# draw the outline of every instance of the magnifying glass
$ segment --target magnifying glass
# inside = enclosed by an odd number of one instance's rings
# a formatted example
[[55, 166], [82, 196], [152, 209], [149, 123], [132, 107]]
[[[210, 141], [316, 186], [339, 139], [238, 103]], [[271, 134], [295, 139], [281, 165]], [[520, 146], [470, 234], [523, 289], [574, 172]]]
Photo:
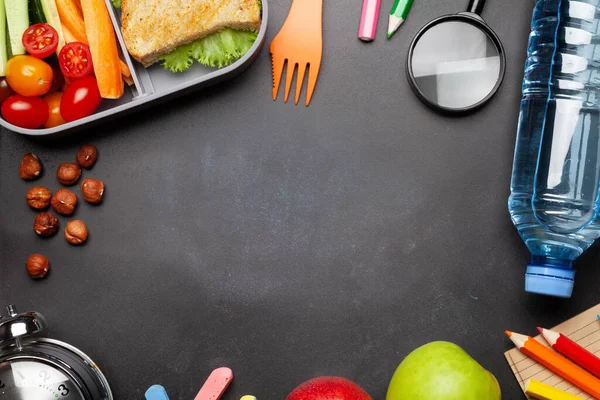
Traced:
[[479, 108], [491, 99], [501, 85], [504, 76], [506, 60], [503, 47], [498, 37], [480, 16], [486, 0], [469, 0], [468, 11], [455, 14], [442, 16], [431, 21], [418, 32], [410, 45], [407, 62], [407, 74], [410, 85], [417, 96], [426, 104], [436, 110], [453, 114], [469, 112]]

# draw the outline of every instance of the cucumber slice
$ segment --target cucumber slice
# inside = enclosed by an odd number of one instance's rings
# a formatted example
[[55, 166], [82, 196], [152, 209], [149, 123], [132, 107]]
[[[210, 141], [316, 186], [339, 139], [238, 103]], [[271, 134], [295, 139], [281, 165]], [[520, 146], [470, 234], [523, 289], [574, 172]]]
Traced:
[[5, 76], [6, 70], [6, 66], [8, 58], [7, 46], [7, 42], [6, 38], [7, 34], [6, 23], [6, 17], [4, 0], [0, 0], [0, 76]]
[[29, 0], [29, 20], [31, 25], [42, 23], [46, 23], [46, 19], [43, 12], [42, 5], [40, 0]]
[[25, 49], [22, 43], [22, 36], [29, 26], [28, 4], [28, 0], [5, 0], [5, 7], [7, 22], [9, 40], [10, 42], [12, 55], [18, 55], [25, 54]]
[[56, 52], [57, 56], [65, 44], [64, 34], [61, 23], [55, 0], [33, 0], [36, 1], [40, 1], [47, 23], [51, 25], [57, 32], [59, 36], [58, 45]]

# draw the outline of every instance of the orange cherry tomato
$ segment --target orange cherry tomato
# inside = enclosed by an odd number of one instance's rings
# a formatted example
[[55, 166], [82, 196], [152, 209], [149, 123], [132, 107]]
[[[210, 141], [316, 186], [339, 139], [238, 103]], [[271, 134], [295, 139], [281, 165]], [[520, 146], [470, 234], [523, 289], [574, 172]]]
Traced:
[[40, 59], [26, 55], [20, 55], [12, 58], [8, 61], [6, 69], [6, 79], [10, 87], [17, 93], [24, 96], [41, 96], [47, 93], [51, 87], [53, 79], [53, 71], [50, 65]]
[[50, 128], [58, 126], [66, 123], [60, 112], [60, 108], [63, 92], [55, 91], [47, 94], [44, 99], [48, 105], [49, 112], [49, 116], [48, 120], [44, 124], [44, 128]]

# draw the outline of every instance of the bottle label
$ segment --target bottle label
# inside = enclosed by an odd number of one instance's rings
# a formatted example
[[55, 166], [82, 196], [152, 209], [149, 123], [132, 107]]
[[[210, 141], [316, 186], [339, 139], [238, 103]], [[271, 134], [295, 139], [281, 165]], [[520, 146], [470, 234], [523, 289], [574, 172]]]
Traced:
[[595, 8], [593, 5], [577, 1], [569, 1], [569, 17], [574, 18], [583, 19], [589, 21], [593, 21], [595, 16]]

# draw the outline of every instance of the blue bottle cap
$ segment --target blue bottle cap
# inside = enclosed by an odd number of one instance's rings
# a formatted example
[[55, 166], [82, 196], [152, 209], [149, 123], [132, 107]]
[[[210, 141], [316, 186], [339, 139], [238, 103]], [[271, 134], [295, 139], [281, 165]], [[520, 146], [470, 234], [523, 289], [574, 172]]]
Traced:
[[568, 268], [563, 268], [545, 265], [528, 264], [525, 280], [525, 288], [526, 292], [565, 298], [570, 298], [572, 294], [574, 283], [575, 270]]

